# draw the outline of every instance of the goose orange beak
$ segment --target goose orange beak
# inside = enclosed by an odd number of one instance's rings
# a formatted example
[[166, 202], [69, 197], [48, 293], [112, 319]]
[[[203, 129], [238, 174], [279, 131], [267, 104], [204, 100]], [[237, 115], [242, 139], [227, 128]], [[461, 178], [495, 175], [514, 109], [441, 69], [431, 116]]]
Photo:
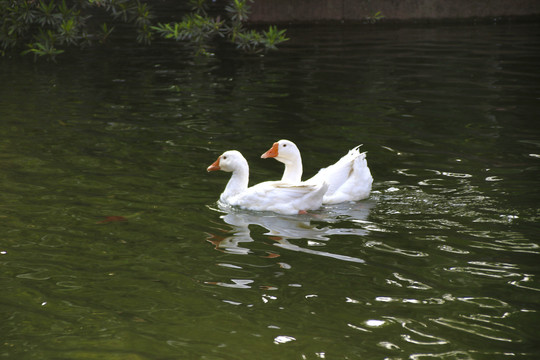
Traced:
[[212, 171], [216, 171], [221, 169], [220, 166], [220, 157], [218, 157], [218, 159], [207, 168], [208, 173], [209, 172]]
[[270, 158], [277, 157], [278, 155], [278, 150], [279, 146], [278, 142], [275, 142], [271, 148], [263, 154], [262, 153], [261, 158]]

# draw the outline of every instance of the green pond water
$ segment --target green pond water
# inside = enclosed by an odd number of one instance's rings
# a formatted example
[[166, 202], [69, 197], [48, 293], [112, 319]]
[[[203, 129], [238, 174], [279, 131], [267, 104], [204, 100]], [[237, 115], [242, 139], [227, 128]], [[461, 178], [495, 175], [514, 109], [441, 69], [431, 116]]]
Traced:
[[[515, 23], [498, 25], [411, 27], [325, 26], [289, 29], [290, 40], [278, 52], [262, 57], [246, 57], [223, 48], [211, 59], [194, 60], [171, 42], [157, 43], [152, 47], [114, 46], [59, 57], [57, 64], [4, 58], [0, 62], [0, 359], [532, 359], [540, 357], [540, 239], [539, 235], [540, 167], [540, 25]], [[362, 143], [374, 178], [373, 190], [368, 200], [329, 206], [306, 215], [286, 216], [245, 211], [224, 212], [215, 204], [230, 175], [222, 172], [206, 173], [206, 168], [225, 150], [238, 149], [251, 165], [251, 184], [281, 178], [282, 164], [259, 156], [281, 137], [295, 141], [302, 153], [306, 178]]]

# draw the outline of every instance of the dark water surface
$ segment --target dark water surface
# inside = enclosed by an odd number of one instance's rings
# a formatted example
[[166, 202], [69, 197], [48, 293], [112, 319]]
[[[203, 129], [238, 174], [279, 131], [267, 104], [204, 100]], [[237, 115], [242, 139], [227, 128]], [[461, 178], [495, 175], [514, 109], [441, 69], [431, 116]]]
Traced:
[[[0, 80], [0, 358], [15, 359], [527, 359], [540, 358], [540, 241], [539, 233], [540, 170], [540, 27], [536, 24], [421, 27], [417, 28], [325, 27], [289, 29], [291, 40], [279, 52], [262, 58], [251, 58], [223, 50], [213, 59], [191, 61], [170, 42], [147, 48], [113, 46], [78, 56], [67, 55], [56, 64], [1, 59]], [[206, 173], [206, 168], [225, 149], [241, 150], [251, 164], [252, 183], [281, 177], [282, 164], [258, 157], [281, 137], [295, 141], [302, 151], [306, 178], [362, 142], [375, 180], [371, 197], [364, 201], [326, 207], [309, 215], [283, 216], [238, 211], [224, 214], [215, 203], [229, 176], [225, 173]]]

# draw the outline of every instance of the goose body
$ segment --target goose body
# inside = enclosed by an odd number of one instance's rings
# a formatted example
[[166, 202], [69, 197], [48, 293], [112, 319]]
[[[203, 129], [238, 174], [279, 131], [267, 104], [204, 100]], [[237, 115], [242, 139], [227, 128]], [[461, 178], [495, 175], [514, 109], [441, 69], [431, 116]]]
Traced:
[[370, 170], [367, 164], [366, 156], [365, 152], [361, 153], [358, 146], [352, 149], [335, 163], [325, 168], [320, 169], [316, 175], [304, 182], [301, 181], [302, 174], [303, 170], [300, 152], [297, 147], [292, 141], [286, 140], [280, 140], [273, 144], [271, 148], [260, 157], [265, 158], [273, 158], [285, 164], [285, 169], [281, 181], [293, 184], [318, 184], [326, 182], [329, 186], [323, 198], [323, 204], [334, 204], [349, 201], [356, 201], [369, 197], [373, 180]]
[[271, 181], [263, 182], [248, 188], [249, 178], [249, 167], [247, 162], [240, 152], [233, 150], [225, 152], [211, 165], [206, 170], [211, 171], [221, 170], [232, 173], [231, 177], [220, 197], [220, 201], [226, 204], [239, 207], [245, 209], [259, 211], [270, 211], [282, 214], [295, 214], [302, 213], [308, 210], [315, 210], [322, 206], [323, 197], [327, 190], [328, 186], [325, 182], [306, 184], [296, 184], [280, 181]]

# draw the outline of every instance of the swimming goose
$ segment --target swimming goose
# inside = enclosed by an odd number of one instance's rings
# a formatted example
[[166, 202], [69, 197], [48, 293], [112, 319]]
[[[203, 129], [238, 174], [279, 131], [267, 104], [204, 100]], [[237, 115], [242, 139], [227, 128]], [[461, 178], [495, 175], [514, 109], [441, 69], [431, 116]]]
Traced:
[[303, 170], [301, 156], [297, 146], [291, 141], [282, 139], [274, 143], [268, 151], [261, 155], [262, 158], [273, 158], [285, 164], [285, 169], [281, 181], [293, 184], [319, 184], [325, 181], [328, 185], [328, 189], [323, 198], [323, 204], [334, 204], [347, 201], [354, 201], [364, 199], [368, 197], [370, 193], [373, 180], [366, 158], [366, 152], [360, 153], [359, 146], [352, 149], [334, 164], [322, 169], [314, 176], [304, 182], [300, 182]]

